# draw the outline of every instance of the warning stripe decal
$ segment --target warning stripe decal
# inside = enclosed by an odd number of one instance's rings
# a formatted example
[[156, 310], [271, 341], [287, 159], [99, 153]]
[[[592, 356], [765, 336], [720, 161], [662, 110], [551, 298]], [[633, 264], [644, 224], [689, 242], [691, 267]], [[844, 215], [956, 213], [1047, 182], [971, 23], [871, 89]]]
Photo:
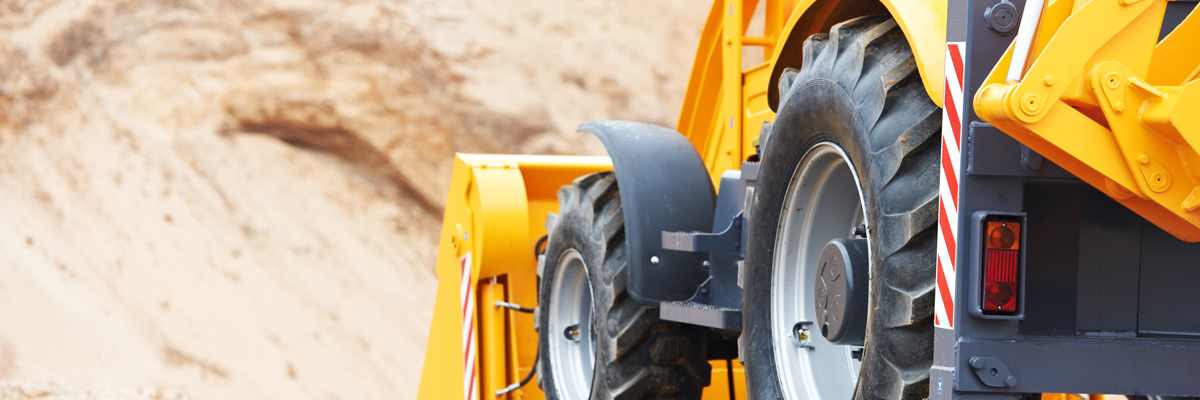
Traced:
[[956, 260], [959, 184], [960, 170], [963, 87], [965, 48], [962, 42], [947, 43], [946, 53], [945, 86], [943, 102], [943, 111], [941, 165], [939, 191], [939, 215], [937, 253], [937, 284], [935, 312], [935, 326], [950, 329], [954, 327], [954, 310], [956, 282]]
[[476, 374], [475, 362], [476, 352], [474, 335], [475, 331], [475, 296], [471, 276], [471, 253], [467, 252], [460, 260], [461, 296], [463, 352], [464, 358], [464, 399], [469, 400], [477, 399]]

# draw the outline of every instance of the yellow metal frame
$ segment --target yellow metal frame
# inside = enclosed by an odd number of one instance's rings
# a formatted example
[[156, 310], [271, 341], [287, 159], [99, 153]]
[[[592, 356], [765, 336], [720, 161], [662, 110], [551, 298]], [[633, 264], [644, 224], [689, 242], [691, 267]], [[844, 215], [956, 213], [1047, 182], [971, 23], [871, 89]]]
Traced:
[[[533, 315], [495, 307], [497, 299], [533, 308], [537, 303], [535, 244], [546, 233], [544, 223], [546, 214], [558, 211], [557, 191], [580, 176], [612, 169], [608, 157], [527, 156], [457, 154], [455, 159], [439, 247], [436, 270], [439, 280], [434, 313], [418, 395], [420, 399], [465, 399], [464, 381], [468, 372], [477, 374], [479, 399], [535, 400], [545, 398], [536, 381], [498, 398], [495, 392], [528, 375], [534, 364], [538, 338], [533, 326]], [[476, 362], [469, 368], [464, 368], [463, 345], [465, 338], [463, 326], [461, 263], [464, 258], [471, 260], [465, 279], [475, 292], [475, 328]], [[705, 391], [705, 399], [729, 399], [725, 362], [714, 362], [713, 380], [718, 384]], [[744, 384], [735, 384], [742, 399], [745, 392]], [[740, 377], [741, 365], [735, 365], [734, 374]]]
[[[765, 0], [763, 36], [745, 36], [753, 15], [744, 10], [755, 10], [760, 0], [718, 0], [713, 3], [698, 45], [687, 92], [676, 129], [688, 138], [704, 160], [715, 185], [719, 185], [720, 175], [726, 170], [740, 168], [741, 161], [754, 160], [757, 154], [755, 147], [764, 122], [773, 121], [772, 100], [778, 97], [776, 81], [784, 68], [799, 68], [802, 58], [801, 46], [809, 35], [827, 31], [836, 23], [860, 16], [890, 12], [906, 35], [918, 64], [918, 69], [928, 95], [940, 107], [942, 100], [946, 26], [946, 1], [932, 0]], [[771, 58], [751, 68], [742, 69], [743, 46], [761, 46]]]
[[976, 114], [1176, 237], [1189, 242], [1200, 241], [1200, 118], [1200, 80], [1200, 56], [1195, 47], [1200, 41], [1200, 13], [1194, 12], [1160, 44], [1157, 40], [1167, 0], [1055, 0], [1046, 2], [1027, 64], [1019, 81], [1005, 81], [1014, 47], [1010, 47], [975, 96]]
[[859, 16], [880, 14], [886, 11], [895, 19], [910, 45], [927, 93], [935, 104], [942, 106], [947, 12], [947, 2], [943, 0], [801, 0], [792, 13], [783, 31], [785, 40], [782, 45], [776, 46], [771, 58], [772, 84], [770, 90], [775, 91], [774, 83], [784, 68], [800, 68], [802, 43], [812, 34], [828, 32], [834, 24]]
[[719, 185], [720, 175], [726, 170], [740, 168], [740, 163], [753, 157], [756, 153], [753, 142], [757, 138], [763, 122], [774, 120], [774, 115], [767, 103], [767, 89], [770, 70], [767, 62], [742, 72], [742, 46], [762, 46], [768, 55], [775, 50], [786, 15], [788, 0], [766, 0], [764, 35], [752, 37], [744, 36], [753, 15], [743, 10], [755, 10], [759, 0], [716, 0], [713, 4], [701, 36], [687, 91], [676, 129], [688, 138], [703, 159], [715, 185]]
[[[532, 307], [537, 304], [535, 244], [546, 233], [543, 224], [546, 214], [558, 210], [557, 190], [579, 176], [612, 169], [607, 157], [515, 156], [457, 154], [455, 159], [437, 259], [438, 291], [418, 397], [422, 399], [464, 399], [466, 372], [463, 354], [464, 333], [461, 303], [461, 261], [470, 254], [466, 280], [477, 293], [475, 305], [477, 329], [477, 362], [471, 367], [478, 376], [480, 399], [496, 399], [495, 392], [526, 376], [533, 367], [538, 345], [532, 315], [499, 309], [493, 305], [497, 299]], [[539, 399], [544, 398], [536, 383], [532, 383], [503, 397], [509, 399]]]

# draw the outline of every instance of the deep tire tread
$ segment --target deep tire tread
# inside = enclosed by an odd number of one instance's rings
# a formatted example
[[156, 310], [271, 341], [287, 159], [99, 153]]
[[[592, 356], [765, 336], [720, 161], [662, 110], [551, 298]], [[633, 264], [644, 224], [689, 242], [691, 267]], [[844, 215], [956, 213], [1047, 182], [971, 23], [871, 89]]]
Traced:
[[[626, 292], [627, 258], [623, 215], [618, 184], [613, 172], [601, 172], [581, 177], [559, 191], [560, 211], [553, 226], [548, 220], [549, 241], [546, 254], [558, 254], [568, 248], [577, 248], [590, 266], [600, 265], [595, 271], [589, 270], [596, 306], [604, 316], [595, 322], [597, 362], [592, 390], [592, 399], [654, 399], [667, 398], [698, 399], [710, 380], [711, 368], [704, 357], [704, 336], [701, 328], [659, 320], [657, 308], [638, 303]], [[541, 376], [550, 369], [539, 367], [539, 384], [555, 381]], [[559, 398], [553, 388], [543, 387], [549, 400]], [[602, 254], [602, 260], [586, 260], [590, 253]], [[544, 269], [549, 271], [556, 261], [547, 257]], [[550, 279], [542, 278], [543, 292], [548, 293]], [[543, 317], [540, 312], [538, 326], [548, 326]], [[543, 338], [554, 338], [555, 334], [539, 332]], [[540, 300], [546, 303], [548, 295], [540, 294]], [[544, 349], [546, 345], [543, 340], [539, 345]]]
[[[781, 75], [779, 112], [769, 146], [789, 146], [795, 150], [764, 150], [757, 203], [767, 190], [762, 180], [768, 164], [783, 165], [787, 156], [796, 164], [808, 141], [851, 140], [857, 150], [851, 152], [868, 200], [867, 209], [871, 216], [873, 309], [863, 367], [855, 397], [862, 399], [920, 399], [928, 397], [928, 375], [932, 364], [933, 312], [936, 269], [936, 237], [940, 150], [941, 110], [929, 100], [903, 32], [888, 15], [861, 17], [834, 25], [829, 34], [814, 34], [803, 43], [803, 67], [799, 70], [787, 70]], [[779, 129], [789, 129], [786, 115], [814, 115], [805, 110], [820, 106], [851, 111], [850, 120], [836, 126], [855, 135], [814, 133], [812, 139], [782, 134]], [[748, 374], [757, 375], [776, 370], [773, 353], [759, 350], [746, 353]], [[761, 380], [751, 375], [752, 392], [759, 397], [780, 397], [778, 379]], [[770, 263], [764, 259], [752, 261], [748, 249], [747, 265], [756, 268]], [[823, 93], [830, 98], [795, 97], [799, 93]], [[779, 217], [779, 211], [756, 209], [755, 214]], [[750, 244], [754, 245], [754, 231], [774, 238], [767, 228], [756, 231], [752, 226]], [[836, 97], [848, 100], [852, 108], [833, 105]], [[747, 310], [753, 297], [762, 292], [747, 288]], [[753, 316], [747, 315], [747, 331], [752, 330]]]

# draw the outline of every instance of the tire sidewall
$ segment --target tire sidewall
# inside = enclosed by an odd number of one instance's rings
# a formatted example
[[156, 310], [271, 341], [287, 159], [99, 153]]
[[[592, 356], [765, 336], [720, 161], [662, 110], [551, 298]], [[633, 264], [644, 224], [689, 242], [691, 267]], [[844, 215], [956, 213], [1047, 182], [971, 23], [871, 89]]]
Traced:
[[[793, 178], [805, 156], [820, 143], [831, 143], [841, 148], [853, 164], [867, 210], [874, 209], [875, 193], [863, 185], [870, 181], [869, 148], [865, 127], [850, 96], [835, 83], [823, 78], [816, 78], [796, 86], [778, 113], [762, 156], [759, 177], [756, 185], [751, 226], [748, 233], [745, 267], [745, 298], [747, 345], [743, 348], [750, 398], [784, 398], [773, 348], [774, 336], [787, 334], [773, 331], [771, 292], [776, 247], [783, 209]], [[868, 225], [877, 226], [874, 213], [868, 213]], [[872, 281], [876, 272], [871, 270]]]
[[[599, 276], [599, 269], [604, 261], [604, 249], [602, 244], [591, 238], [591, 232], [584, 232], [577, 226], [591, 226], [591, 221], [572, 221], [573, 218], [585, 218], [579, 213], [565, 212], [560, 215], [560, 220], [550, 236], [554, 240], [549, 240], [545, 254], [543, 274], [539, 283], [538, 304], [549, 306], [555, 301], [551, 298], [555, 277], [558, 273], [560, 261], [571, 250], [577, 251], [583, 261], [592, 292], [592, 322], [593, 332], [585, 333], [593, 335], [596, 351], [594, 355], [592, 393], [596, 392], [598, 386], [603, 380], [604, 363], [600, 354], [606, 353], [600, 348], [606, 344], [601, 338], [603, 332], [595, 331], [602, 326], [602, 310], [608, 310], [609, 304], [605, 303], [605, 299], [611, 299], [612, 295], [605, 295], [612, 289]], [[560, 395], [557, 390], [558, 384], [553, 373], [554, 361], [550, 355], [549, 341], [559, 339], [555, 332], [547, 331], [547, 335], [539, 335], [538, 351], [541, 355], [539, 362], [539, 373], [546, 398], [550, 400], [571, 400]], [[537, 314], [537, 326], [544, 327], [548, 330], [550, 313], [546, 307]]]

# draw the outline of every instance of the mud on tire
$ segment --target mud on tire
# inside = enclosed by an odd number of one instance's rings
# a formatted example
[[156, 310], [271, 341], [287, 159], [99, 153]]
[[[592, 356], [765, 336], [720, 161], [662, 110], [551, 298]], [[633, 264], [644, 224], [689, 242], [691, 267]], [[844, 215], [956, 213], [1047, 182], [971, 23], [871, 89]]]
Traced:
[[563, 332], [549, 332], [549, 309], [555, 300], [551, 296], [551, 284], [564, 254], [576, 250], [585, 263], [593, 297], [593, 332], [580, 332], [595, 336], [595, 363], [590, 399], [699, 399], [710, 378], [711, 368], [705, 357], [705, 336], [702, 328], [659, 320], [657, 307], [646, 306], [633, 300], [626, 290], [627, 257], [620, 194], [614, 173], [602, 172], [581, 177], [559, 191], [560, 212], [549, 216], [546, 223], [549, 236], [545, 257], [539, 264], [539, 306], [535, 319], [539, 334], [539, 350], [538, 381], [548, 399], [577, 400], [565, 398], [558, 389], [565, 379], [554, 375], [554, 360], [549, 355], [549, 340], [564, 340]]
[[902, 30], [887, 15], [858, 18], [835, 25], [829, 34], [812, 35], [804, 44], [802, 70], [789, 69], [780, 77], [780, 104], [776, 120], [764, 144], [752, 222], [749, 233], [745, 275], [746, 314], [742, 353], [752, 398], [783, 398], [771, 338], [788, 332], [772, 332], [770, 296], [773, 262], [782, 209], [794, 171], [809, 149], [824, 142], [840, 146], [854, 166], [865, 202], [871, 247], [871, 297], [865, 349], [854, 398], [867, 399], [926, 399], [933, 346], [933, 316], [936, 258], [936, 233], [941, 112], [928, 98]]

